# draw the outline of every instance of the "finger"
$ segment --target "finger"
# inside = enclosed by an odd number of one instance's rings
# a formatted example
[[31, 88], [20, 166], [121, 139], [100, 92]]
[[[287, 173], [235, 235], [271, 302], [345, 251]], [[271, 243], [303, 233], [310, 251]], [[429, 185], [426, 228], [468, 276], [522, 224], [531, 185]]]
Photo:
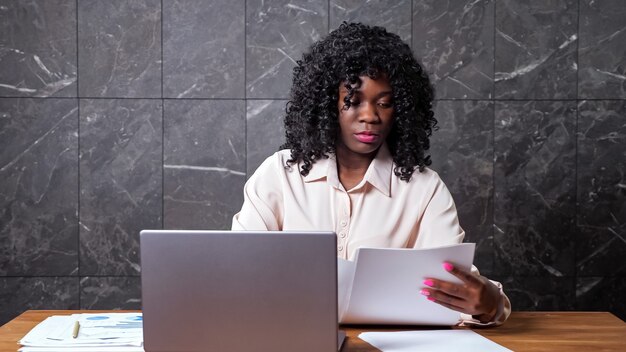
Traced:
[[438, 299], [432, 297], [428, 297], [428, 300], [450, 309], [461, 312], [465, 312], [465, 310], [462, 306], [458, 306], [454, 304], [443, 301], [437, 300]]
[[465, 283], [474, 286], [478, 286], [482, 284], [479, 277], [473, 274], [469, 271], [466, 271], [460, 268], [449, 262], [444, 262], [443, 264], [444, 270], [452, 274], [461, 280]]
[[467, 303], [465, 299], [447, 294], [439, 290], [433, 290], [423, 289], [419, 292], [423, 295], [428, 299], [432, 301], [441, 302], [454, 306], [463, 307], [467, 305]]
[[437, 290], [443, 294], [461, 299], [466, 299], [469, 295], [468, 289], [465, 285], [452, 283], [450, 282], [440, 281]]
[[434, 290], [442, 291], [446, 294], [463, 299], [467, 299], [470, 295], [469, 289], [466, 284], [458, 284], [450, 282], [434, 279], [427, 278], [429, 279], [424, 280], [423, 284]]

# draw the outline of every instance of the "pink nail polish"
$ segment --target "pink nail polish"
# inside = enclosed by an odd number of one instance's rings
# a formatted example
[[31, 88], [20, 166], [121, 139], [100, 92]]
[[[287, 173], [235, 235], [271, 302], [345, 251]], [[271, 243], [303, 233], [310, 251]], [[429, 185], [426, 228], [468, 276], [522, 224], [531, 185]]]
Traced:
[[434, 286], [434, 282], [432, 280], [428, 279], [427, 279], [423, 281], [423, 284], [426, 286], [432, 287]]
[[428, 296], [430, 295], [430, 292], [426, 290], [423, 289], [419, 292], [423, 295]]
[[432, 297], [428, 297], [426, 298], [430, 301], [434, 301], [436, 300]]
[[443, 263], [443, 267], [447, 272], [448, 270], [448, 272], [453, 270], [454, 268], [455, 267], [451, 264], [446, 262]]

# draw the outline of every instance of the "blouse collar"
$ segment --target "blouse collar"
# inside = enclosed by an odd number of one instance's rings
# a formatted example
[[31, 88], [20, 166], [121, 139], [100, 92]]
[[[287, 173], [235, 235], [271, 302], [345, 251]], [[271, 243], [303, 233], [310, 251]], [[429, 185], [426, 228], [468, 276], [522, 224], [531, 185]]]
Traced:
[[[379, 149], [375, 157], [370, 164], [365, 174], [363, 179], [353, 190], [363, 187], [365, 183], [368, 183], [385, 195], [390, 197], [391, 180], [393, 172], [393, 159], [386, 144], [383, 144]], [[339, 180], [337, 170], [336, 158], [335, 154], [330, 154], [328, 158], [323, 158], [315, 162], [308, 175], [304, 177], [304, 182], [311, 182], [323, 179], [325, 178], [329, 185], [338, 189], [344, 189]]]

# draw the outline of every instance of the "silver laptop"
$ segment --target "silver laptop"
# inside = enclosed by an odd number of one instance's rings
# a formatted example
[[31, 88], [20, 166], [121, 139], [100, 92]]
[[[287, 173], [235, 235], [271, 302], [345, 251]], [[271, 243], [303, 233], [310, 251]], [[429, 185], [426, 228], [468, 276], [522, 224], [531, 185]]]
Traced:
[[339, 351], [345, 335], [338, 333], [336, 237], [333, 232], [246, 232], [212, 231], [145, 230], [140, 233], [142, 297], [144, 324], [144, 347], [147, 352], [176, 351], [303, 351]]

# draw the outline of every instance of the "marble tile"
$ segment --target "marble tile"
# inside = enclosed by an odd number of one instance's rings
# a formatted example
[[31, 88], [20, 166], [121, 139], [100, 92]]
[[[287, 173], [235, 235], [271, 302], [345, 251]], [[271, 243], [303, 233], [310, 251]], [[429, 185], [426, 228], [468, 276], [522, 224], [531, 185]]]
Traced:
[[495, 55], [495, 97], [502, 99], [576, 99], [577, 83], [577, 52], [578, 0], [557, 0], [551, 1], [537, 0], [527, 1], [504, 0], [496, 2]]
[[164, 187], [164, 227], [171, 229], [230, 229], [232, 217], [240, 209], [243, 202], [243, 188], [246, 173], [245, 138], [245, 102], [229, 100], [208, 101], [200, 100], [165, 100]]
[[328, 0], [297, 0], [293, 1], [281, 0], [248, 0], [246, 12], [246, 89], [248, 98], [284, 99], [288, 97], [292, 79], [292, 70], [297, 61], [301, 59], [302, 53], [314, 42], [320, 39], [327, 34], [328, 24]]
[[174, 98], [243, 98], [245, 94], [244, 70], [245, 62], [245, 26], [244, 21], [245, 1], [218, 0], [214, 1], [193, 0], [163, 1], [163, 93], [165, 97]]
[[246, 160], [247, 178], [249, 178], [265, 159], [280, 149], [280, 146], [285, 143], [285, 139], [284, 118], [286, 114], [285, 109], [287, 100], [249, 100], [247, 103], [246, 132]]
[[465, 242], [475, 242], [477, 246], [474, 263], [480, 270], [483, 275], [489, 276], [493, 270], [493, 128], [494, 104], [487, 101], [438, 101], [434, 113], [438, 121], [439, 129], [432, 134], [430, 152], [433, 162], [431, 168], [437, 171], [452, 194], [456, 203], [460, 224], [466, 232]]
[[81, 101], [80, 122], [80, 275], [138, 275], [140, 271], [139, 264], [139, 231], [148, 228], [162, 228], [162, 108], [160, 100], [109, 99], [85, 100]]
[[390, 32], [398, 34], [402, 39], [410, 45], [411, 39], [411, 0], [386, 1], [382, 0], [367, 1], [341, 0], [330, 0], [330, 31], [337, 29], [343, 21], [352, 22], [360, 22], [368, 25], [381, 26], [385, 28]]
[[598, 99], [617, 98], [622, 99], [626, 98], [626, 43], [626, 7], [622, 0], [605, 0], [601, 1], [585, 0], [580, 0], [580, 22], [579, 31], [580, 35], [579, 54], [579, 98], [594, 98]]
[[495, 230], [494, 237], [495, 262], [494, 269], [498, 275], [562, 277], [574, 275], [575, 271], [574, 255], [575, 221], [575, 132], [576, 106], [574, 102], [549, 101], [498, 101], [495, 106], [494, 211]]
[[39, 1], [33, 0], [0, 0], [0, 96], [7, 97], [31, 96], [38, 97], [75, 97], [77, 93], [76, 88], [77, 72], [76, 23], [76, 6], [74, 1], [56, 0]]
[[80, 97], [144, 98], [161, 97], [161, 15], [160, 0], [78, 0], [78, 29], [79, 93]]
[[80, 309], [104, 309], [108, 310], [115, 309], [141, 309], [141, 277], [83, 277], [80, 281]]
[[576, 310], [591, 311], [608, 311], [614, 314], [626, 322], [626, 302], [624, 298], [626, 294], [626, 277], [622, 276], [608, 276], [606, 277], [578, 277], [576, 281]]
[[499, 278], [490, 278], [502, 283], [504, 291], [510, 300], [513, 311], [547, 311], [574, 310], [576, 305], [575, 280], [573, 277], [515, 277]]
[[488, 0], [458, 0], [444, 1], [428, 0], [413, 2], [413, 16], [412, 47], [418, 59], [422, 61], [426, 69], [430, 74], [436, 89], [437, 98], [466, 98], [479, 99], [492, 98], [494, 69], [493, 59], [494, 53], [494, 1]]
[[18, 276], [23, 275], [76, 275], [78, 271], [77, 225], [78, 191], [78, 143], [76, 131], [78, 126], [78, 102], [74, 99], [0, 98], [0, 275]]
[[582, 276], [591, 275], [599, 276], [618, 275], [623, 275], [626, 271], [626, 266], [624, 259], [626, 251], [624, 239], [625, 235], [624, 226], [616, 230], [609, 226], [598, 226], [587, 225], [578, 227], [575, 240], [577, 274]]
[[78, 277], [0, 277], [0, 325], [4, 324], [25, 311], [31, 309], [60, 309], [64, 310], [75, 309], [79, 309], [79, 294]]
[[626, 263], [623, 258], [626, 251], [626, 123], [624, 117], [626, 113], [626, 101], [583, 101], [579, 103], [578, 128], [578, 178], [577, 182], [578, 196], [578, 224], [581, 229], [580, 236], [576, 239], [577, 247], [577, 270], [580, 275], [596, 276], [626, 274]]

